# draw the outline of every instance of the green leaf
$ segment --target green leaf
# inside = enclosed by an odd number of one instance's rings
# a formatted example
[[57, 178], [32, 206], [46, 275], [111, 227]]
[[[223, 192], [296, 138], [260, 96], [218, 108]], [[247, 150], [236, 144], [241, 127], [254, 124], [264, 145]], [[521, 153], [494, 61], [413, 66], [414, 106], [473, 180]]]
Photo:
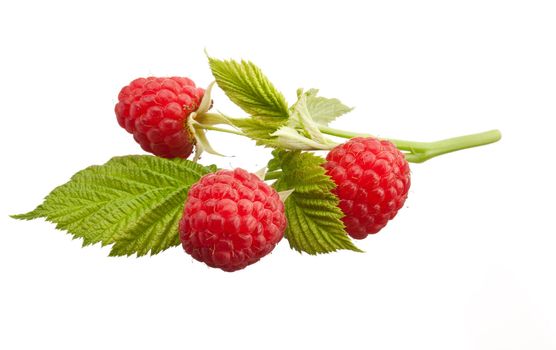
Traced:
[[282, 148], [293, 150], [321, 150], [332, 149], [336, 144], [331, 142], [325, 141], [327, 143], [321, 143], [316, 141], [312, 138], [303, 135], [297, 130], [293, 128], [288, 126], [284, 126], [279, 129], [271, 135], [276, 137], [275, 142]]
[[257, 117], [255, 118], [247, 118], [229, 119], [232, 125], [240, 129], [248, 137], [256, 141], [257, 145], [261, 145], [271, 147], [279, 147], [280, 145], [275, 136], [271, 135], [286, 124], [286, 120], [282, 120], [271, 117]]
[[326, 175], [322, 165], [324, 159], [311, 153], [292, 151], [275, 150], [273, 154], [275, 158], [268, 163], [268, 171], [282, 170], [282, 174], [272, 186], [278, 191], [294, 189], [293, 193], [289, 196], [285, 203], [288, 225], [285, 235], [293, 249], [311, 254], [327, 253], [343, 249], [361, 252], [353, 243], [347, 234], [341, 219], [343, 215], [338, 206], [338, 199], [331, 191], [335, 186], [334, 182]]
[[27, 220], [41, 218], [56, 224], [57, 229], [65, 230], [77, 238], [83, 238], [83, 246], [100, 242], [104, 245], [113, 244], [110, 255], [136, 255], [156, 254], [168, 248], [179, 244], [178, 226], [189, 187], [202, 176], [216, 170], [215, 166], [205, 167], [191, 161], [180, 159], [165, 159], [152, 156], [126, 156], [113, 158], [103, 165], [89, 167], [77, 173], [65, 184], [54, 189], [36, 209], [26, 214], [14, 215], [14, 218]]
[[209, 64], [218, 85], [232, 101], [246, 112], [253, 116], [263, 116], [284, 119], [288, 119], [288, 106], [284, 97], [272, 84], [257, 66], [251, 62], [243, 60], [239, 62], [232, 60], [218, 60], [209, 56]]
[[[318, 90], [316, 89], [311, 89], [304, 93], [307, 94], [307, 100], [306, 105], [310, 115], [315, 122], [322, 125], [327, 125], [338, 117], [353, 110], [354, 109], [345, 105], [339, 100], [335, 98], [328, 98], [317, 96]], [[303, 92], [300, 88], [298, 91], [298, 96], [302, 96]]]
[[308, 107], [308, 103], [309, 93], [304, 93], [298, 90], [298, 100], [290, 109], [290, 117], [288, 121], [287, 126], [283, 126], [271, 135], [277, 137], [277, 142], [281, 148], [293, 150], [322, 150], [331, 149], [338, 144], [326, 138], [319, 128], [319, 126], [314, 120]]
[[308, 106], [309, 92], [299, 95], [298, 100], [290, 109], [290, 118], [286, 121], [279, 120], [271, 117], [257, 117], [238, 119], [227, 118], [227, 121], [237, 128], [241, 129], [244, 134], [249, 137], [256, 140], [258, 144], [278, 148], [293, 150], [326, 150], [335, 147], [336, 143], [326, 138], [319, 129], [319, 125], [315, 122], [309, 110]]
[[327, 140], [326, 139], [319, 129], [319, 125], [315, 121], [309, 108], [308, 100], [311, 95], [308, 93], [303, 93], [298, 96], [298, 101], [292, 106], [288, 123], [290, 127], [301, 129], [305, 134], [305, 136], [318, 143], [326, 144]]

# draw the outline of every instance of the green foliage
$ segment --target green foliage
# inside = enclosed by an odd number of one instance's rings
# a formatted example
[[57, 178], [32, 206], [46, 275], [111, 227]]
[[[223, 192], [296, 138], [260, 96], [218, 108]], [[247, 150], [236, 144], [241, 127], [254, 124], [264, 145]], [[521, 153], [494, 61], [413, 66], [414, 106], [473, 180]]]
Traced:
[[[348, 107], [339, 100], [335, 98], [328, 98], [317, 96], [318, 90], [316, 89], [310, 89], [305, 94], [307, 94], [307, 103], [306, 103], [308, 111], [315, 123], [322, 125], [327, 125], [338, 117], [346, 113], [350, 112], [353, 108]], [[302, 96], [303, 92], [300, 88], [298, 91], [298, 96]]]
[[268, 163], [269, 171], [281, 169], [282, 173], [277, 179], [273, 186], [277, 191], [294, 190], [285, 202], [288, 225], [285, 235], [293, 249], [311, 254], [327, 253], [343, 249], [361, 252], [352, 242], [346, 232], [341, 219], [343, 215], [338, 206], [338, 199], [331, 191], [335, 186], [334, 182], [326, 175], [322, 164], [325, 159], [310, 153], [302, 153], [298, 151], [290, 151], [277, 150], [273, 152], [274, 158]]
[[322, 150], [332, 148], [335, 144], [323, 136], [319, 129], [319, 125], [326, 125], [339, 116], [351, 110], [336, 99], [330, 99], [317, 96], [318, 90], [314, 89], [304, 92], [298, 89], [298, 101], [289, 109], [285, 98], [272, 84], [257, 66], [248, 61], [220, 60], [209, 57], [209, 64], [218, 85], [235, 104], [251, 115], [246, 118], [226, 118], [225, 123], [240, 129], [244, 135], [256, 141], [258, 145], [295, 150]]
[[235, 104], [254, 117], [262, 116], [285, 119], [288, 119], [288, 106], [284, 97], [272, 84], [268, 79], [256, 65], [249, 61], [219, 60], [209, 56], [209, 64], [218, 85]]
[[232, 125], [238, 128], [248, 137], [256, 141], [257, 145], [261, 145], [271, 147], [278, 147], [279, 145], [276, 138], [272, 134], [281, 127], [286, 124], [286, 121], [271, 117], [258, 117], [254, 118], [249, 118], [229, 119]]
[[181, 159], [170, 160], [151, 156], [125, 156], [113, 158], [103, 165], [89, 167], [77, 173], [65, 184], [54, 189], [36, 209], [26, 214], [14, 215], [13, 218], [26, 220], [42, 218], [54, 223], [58, 229], [65, 230], [74, 236], [83, 239], [83, 246], [100, 242], [104, 245], [113, 244], [110, 255], [136, 255], [156, 254], [168, 248], [179, 244], [178, 224], [189, 187], [205, 174], [216, 170], [215, 166], [205, 167], [190, 161]]
[[[322, 168], [323, 159], [310, 153], [302, 153], [298, 150], [324, 150], [333, 148], [335, 143], [325, 137], [319, 129], [351, 109], [337, 100], [317, 96], [318, 89], [298, 90], [298, 99], [290, 109], [286, 100], [256, 65], [248, 61], [220, 60], [209, 57], [209, 64], [217, 84], [233, 102], [250, 115], [245, 118], [230, 118], [222, 114], [209, 113], [212, 83], [207, 89], [200, 107], [189, 119], [187, 126], [197, 141], [197, 157], [204, 151], [215, 154], [205, 134], [205, 129], [218, 130], [212, 125], [225, 124], [233, 126], [260, 145], [277, 148], [268, 170], [282, 170], [274, 186], [278, 191], [295, 190], [286, 201], [286, 213], [289, 224], [285, 234], [293, 249], [311, 254], [326, 253], [342, 249], [359, 251], [346, 233], [341, 219], [343, 214], [338, 207], [338, 199], [331, 192], [335, 185]], [[37, 208], [26, 214], [14, 215], [13, 218], [26, 220], [42, 218], [54, 223], [58, 229], [67, 231], [75, 237], [83, 239], [83, 245], [99, 243], [111, 246], [110, 256], [156, 254], [168, 248], [179, 244], [178, 227], [189, 187], [205, 174], [217, 170], [214, 166], [206, 167], [184, 159], [169, 160], [150, 156], [126, 156], [113, 158], [104, 165], [89, 167], [77, 173], [65, 184], [54, 189]]]

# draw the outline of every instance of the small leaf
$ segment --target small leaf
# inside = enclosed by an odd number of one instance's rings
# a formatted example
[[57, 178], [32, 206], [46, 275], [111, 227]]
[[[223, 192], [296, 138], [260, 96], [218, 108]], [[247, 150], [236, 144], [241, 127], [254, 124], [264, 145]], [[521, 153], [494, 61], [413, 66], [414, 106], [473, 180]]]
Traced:
[[209, 64], [218, 85], [232, 101], [246, 112], [253, 116], [263, 116], [284, 119], [288, 119], [288, 106], [284, 97], [272, 84], [257, 66], [251, 62], [243, 60], [239, 62], [232, 60], [218, 60], [209, 56]]
[[188, 122], [190, 131], [196, 141], [196, 148], [195, 155], [192, 161], [197, 162], [200, 158], [201, 154], [204, 152], [215, 155], [224, 157], [224, 155], [218, 152], [213, 148], [208, 139], [204, 128], [191, 117]]
[[233, 126], [240, 129], [246, 136], [256, 141], [256, 145], [261, 145], [269, 147], [278, 147], [280, 146], [276, 139], [277, 138], [271, 135], [286, 124], [286, 120], [282, 120], [271, 117], [258, 117], [254, 118], [247, 118], [229, 119]]
[[271, 135], [278, 137], [278, 142], [282, 148], [293, 150], [326, 150], [335, 147], [336, 143], [326, 138], [320, 130], [318, 125], [314, 120], [308, 108], [308, 98], [311, 93], [304, 93], [298, 89], [298, 101], [290, 108], [290, 117], [288, 121], [288, 126], [282, 127]]
[[207, 112], [211, 108], [212, 102], [212, 96], [211, 98], [212, 93], [212, 89], [215, 83], [213, 80], [206, 89], [200, 104], [196, 111], [195, 111], [197, 115], [201, 115]]
[[282, 202], [285, 202], [287, 199], [294, 191], [292, 188], [291, 190], [289, 190], [278, 192], [278, 194]]
[[300, 134], [297, 130], [293, 128], [288, 126], [284, 126], [279, 129], [270, 136], [276, 137], [275, 143], [279, 144], [279, 147], [291, 150], [325, 150], [332, 149], [336, 144], [330, 141], [326, 141], [326, 143], [320, 143], [310, 138]]
[[56, 228], [67, 231], [75, 237], [83, 238], [83, 246], [100, 242], [104, 245], [113, 244], [110, 255], [136, 255], [156, 254], [168, 248], [179, 244], [177, 228], [189, 187], [202, 176], [216, 170], [215, 166], [205, 167], [190, 161], [181, 159], [167, 159], [150, 156], [125, 156], [113, 158], [103, 165], [89, 167], [77, 173], [65, 184], [54, 189], [36, 209], [28, 213], [12, 216], [17, 219], [29, 219], [43, 218], [56, 224]]
[[238, 128], [247, 136], [255, 140], [258, 145], [293, 150], [328, 150], [336, 146], [336, 143], [324, 137], [317, 125], [313, 120], [306, 106], [306, 95], [303, 94], [292, 108], [290, 118], [286, 121], [279, 120], [269, 117], [256, 117], [237, 119], [230, 118], [226, 119], [235, 127]]
[[342, 220], [343, 214], [338, 206], [338, 199], [331, 191], [335, 186], [334, 182], [326, 175], [322, 165], [324, 159], [311, 153], [292, 151], [274, 150], [274, 159], [269, 162], [269, 171], [282, 170], [282, 174], [272, 186], [278, 191], [294, 190], [285, 202], [288, 225], [285, 235], [293, 249], [311, 254], [327, 253], [343, 249], [361, 252], [361, 250], [355, 246], [346, 232]]
[[298, 98], [298, 100], [291, 109], [291, 114], [288, 123], [288, 125], [294, 128], [298, 128], [304, 131], [307, 137], [316, 142], [326, 144], [328, 141], [321, 132], [318, 125], [315, 121], [308, 107], [308, 93], [302, 93]]
[[[338, 117], [353, 110], [353, 108], [348, 107], [335, 98], [328, 98], [317, 96], [318, 90], [316, 89], [311, 89], [306, 92], [307, 96], [307, 109], [315, 122], [322, 125], [327, 125]], [[298, 95], [301, 93], [298, 89]]]
[[222, 124], [227, 125], [231, 125], [233, 126], [232, 122], [223, 114], [219, 112], [217, 113], [207, 113], [209, 112], [201, 114], [196, 114], [195, 117], [195, 121], [203, 125], [209, 125], [209, 126]]

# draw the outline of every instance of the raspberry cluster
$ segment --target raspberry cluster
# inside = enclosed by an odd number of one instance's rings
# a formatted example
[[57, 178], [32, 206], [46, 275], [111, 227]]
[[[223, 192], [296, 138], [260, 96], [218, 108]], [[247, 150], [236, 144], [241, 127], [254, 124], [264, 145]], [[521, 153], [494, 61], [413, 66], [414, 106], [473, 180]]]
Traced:
[[225, 271], [236, 271], [254, 263], [272, 251], [277, 243], [282, 239], [286, 225], [284, 206], [277, 192], [258, 177], [241, 169], [221, 170], [204, 176], [190, 189], [179, 228], [180, 236], [184, 250], [194, 258], [205, 263], [209, 266], [219, 268]]
[[161, 78], [153, 77], [135, 79], [128, 85], [122, 88], [118, 96], [118, 102], [115, 107], [115, 111], [119, 125], [130, 133], [143, 149], [158, 156], [168, 158], [187, 158], [192, 152], [195, 141], [188, 132], [185, 123], [190, 114], [198, 108], [204, 93], [204, 89], [196, 87], [192, 80], [182, 77]]
[[[244, 60], [220, 60], [207, 55], [214, 80], [205, 90], [196, 86], [192, 80], [182, 77], [152, 77], [136, 79], [121, 89], [115, 111], [119, 125], [132, 135], [144, 150], [163, 158], [188, 158], [196, 148], [193, 161], [175, 159], [167, 160], [150, 156], [127, 156], [113, 158], [104, 165], [89, 167], [49, 194], [41, 205], [31, 212], [13, 216], [17, 219], [45, 218], [87, 243], [112, 244], [111, 255], [156, 254], [174, 245], [177, 230], [184, 250], [195, 259], [225, 271], [240, 270], [269, 254], [286, 233], [292, 249], [310, 254], [327, 253], [342, 249], [360, 251], [349, 238], [362, 239], [381, 230], [403, 207], [411, 184], [409, 162], [420, 163], [444, 154], [497, 142], [502, 137], [498, 129], [431, 142], [419, 142], [403, 140], [381, 140], [359, 133], [330, 127], [327, 123], [352, 110], [337, 99], [319, 96], [317, 89], [297, 89], [297, 101], [291, 105], [254, 63]], [[257, 176], [241, 169], [215, 171], [215, 167], [196, 164], [203, 153], [221, 155], [209, 142], [208, 132], [223, 132], [249, 138], [257, 144], [275, 149], [265, 180], [275, 180], [271, 187]], [[218, 112], [209, 112], [212, 104], [211, 95], [213, 86], [217, 86], [249, 116], [237, 118]], [[307, 151], [329, 151], [326, 160]], [[327, 136], [349, 139], [343, 144], [338, 144]], [[175, 212], [183, 213], [178, 226]], [[114, 236], [114, 229], [122, 233]]]
[[363, 239], [369, 234], [377, 233], [395, 216], [406, 200], [410, 184], [410, 172], [409, 165], [404, 155], [390, 141], [358, 137], [337, 146], [328, 153], [324, 167], [337, 186], [333, 191], [340, 200], [340, 207], [344, 215], [343, 221], [350, 236], [356, 239]]

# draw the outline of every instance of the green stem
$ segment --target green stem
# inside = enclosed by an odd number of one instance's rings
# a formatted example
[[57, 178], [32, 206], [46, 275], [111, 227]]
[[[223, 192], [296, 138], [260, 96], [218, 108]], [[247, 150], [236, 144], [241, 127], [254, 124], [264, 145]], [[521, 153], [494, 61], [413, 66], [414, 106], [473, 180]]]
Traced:
[[203, 129], [208, 130], [216, 131], [221, 132], [233, 134], [247, 137], [247, 135], [246, 135], [240, 131], [222, 128], [211, 125], [197, 123], [196, 126], [197, 126]]
[[423, 162], [434, 157], [460, 150], [486, 145], [499, 141], [501, 138], [501, 134], [499, 130], [492, 130], [484, 132], [456, 137], [434, 142], [431, 142], [429, 148], [424, 152], [419, 154], [419, 156], [413, 162]]
[[[501, 133], [497, 130], [492, 130], [486, 132], [456, 137], [433, 142], [421, 142], [391, 139], [386, 139], [393, 143], [401, 150], [408, 151], [406, 157], [409, 162], [419, 163], [443, 154], [465, 149], [484, 145], [496, 142], [501, 139]], [[370, 137], [373, 135], [362, 133], [358, 133], [331, 128], [327, 126], [320, 126], [319, 129], [324, 133], [330, 135], [344, 138], [363, 137]]]
[[[406, 158], [409, 162], [420, 163], [435, 157], [445, 154], [469, 148], [481, 146], [496, 142], [501, 139], [501, 133], [497, 130], [491, 130], [485, 132], [456, 137], [432, 142], [422, 142], [383, 138], [390, 141], [399, 149], [405, 152]], [[332, 128], [320, 124], [319, 128], [322, 133], [348, 139], [356, 137], [376, 137], [370, 134], [354, 132]], [[196, 126], [206, 130], [218, 131], [248, 137], [249, 136], [238, 130], [217, 127], [212, 124], [197, 123]], [[205, 118], [209, 118], [215, 124], [225, 124], [234, 125], [218, 115], [206, 114]], [[269, 172], [266, 179], [273, 179], [273, 174]]]
[[[430, 143], [421, 142], [409, 141], [393, 139], [387, 139], [396, 145], [396, 147], [402, 150], [413, 152], [422, 152], [426, 150], [429, 144]], [[326, 134], [343, 138], [366, 137], [377, 137], [370, 134], [364, 133], [360, 133], [342, 130], [333, 128], [326, 126], [319, 126], [320, 131]]]
[[265, 180], [271, 180], [276, 179], [281, 175], [282, 171], [278, 170], [274, 171], [271, 171], [266, 173], [264, 179]]

